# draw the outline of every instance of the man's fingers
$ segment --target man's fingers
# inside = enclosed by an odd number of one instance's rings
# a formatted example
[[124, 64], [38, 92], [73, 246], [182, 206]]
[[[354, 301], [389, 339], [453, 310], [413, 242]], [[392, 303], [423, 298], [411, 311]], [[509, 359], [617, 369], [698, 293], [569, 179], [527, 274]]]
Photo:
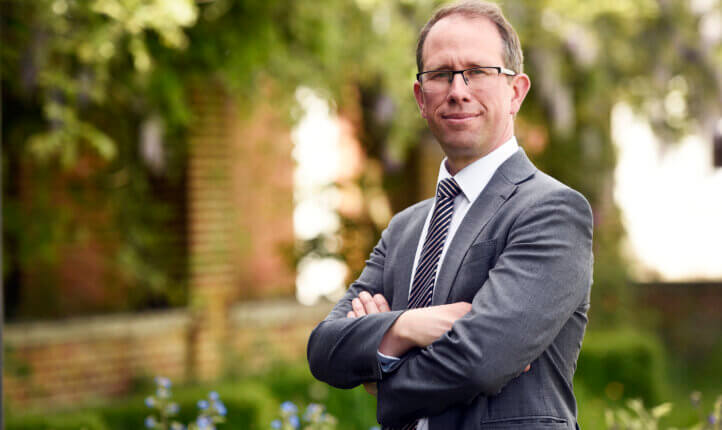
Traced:
[[365, 309], [364, 306], [359, 298], [354, 298], [352, 301], [352, 307], [355, 314], [358, 317], [366, 315]]
[[359, 299], [362, 303], [364, 307], [366, 314], [379, 313], [379, 310], [374, 300], [370, 294], [366, 291], [362, 291], [359, 295]]
[[390, 308], [384, 296], [380, 294], [377, 294], [373, 296], [374, 303], [375, 302], [379, 312], [386, 312], [390, 311]]
[[526, 366], [523, 372], [527, 372], [529, 371], [531, 367], [530, 364]]
[[356, 316], [354, 311], [352, 310], [347, 313], [347, 318], [355, 318]]

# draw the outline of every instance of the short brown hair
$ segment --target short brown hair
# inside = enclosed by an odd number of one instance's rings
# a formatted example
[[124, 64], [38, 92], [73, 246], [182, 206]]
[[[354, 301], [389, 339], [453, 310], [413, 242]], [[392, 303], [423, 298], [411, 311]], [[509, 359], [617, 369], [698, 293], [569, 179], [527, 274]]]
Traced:
[[504, 16], [500, 8], [497, 4], [478, 0], [468, 0], [459, 2], [438, 9], [424, 26], [419, 35], [416, 51], [416, 57], [417, 67], [419, 72], [423, 72], [423, 45], [433, 25], [443, 18], [452, 15], [461, 15], [468, 18], [487, 18], [495, 24], [500, 34], [503, 44], [503, 53], [504, 67], [508, 68], [518, 73], [523, 73], [523, 54], [520, 42], [517, 34], [511, 25]]

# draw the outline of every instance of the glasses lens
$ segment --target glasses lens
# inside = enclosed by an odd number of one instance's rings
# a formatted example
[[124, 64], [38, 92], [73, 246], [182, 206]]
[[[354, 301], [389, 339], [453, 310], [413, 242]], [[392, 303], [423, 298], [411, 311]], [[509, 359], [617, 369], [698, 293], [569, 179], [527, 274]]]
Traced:
[[464, 77], [466, 82], [469, 87], [473, 89], [480, 88], [485, 80], [492, 74], [495, 74], [495, 70], [491, 69], [486, 69], [478, 68], [464, 71]]
[[421, 74], [421, 83], [424, 90], [428, 92], [442, 92], [448, 90], [451, 72], [443, 71], [436, 71], [432, 72]]

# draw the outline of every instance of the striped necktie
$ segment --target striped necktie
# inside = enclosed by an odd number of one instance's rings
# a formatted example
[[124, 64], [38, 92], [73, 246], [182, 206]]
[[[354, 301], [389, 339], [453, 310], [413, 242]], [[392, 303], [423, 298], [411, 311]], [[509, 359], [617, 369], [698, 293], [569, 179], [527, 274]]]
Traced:
[[446, 178], [439, 182], [437, 189], [437, 196], [435, 206], [417, 267], [415, 273], [409, 298], [408, 308], [428, 307], [431, 303], [439, 260], [443, 250], [454, 208], [454, 199], [461, 191], [457, 182], [452, 178]]
[[[417, 267], [415, 272], [410, 294], [408, 309], [426, 307], [431, 304], [439, 261], [443, 250], [454, 209], [454, 199], [461, 191], [457, 182], [452, 178], [446, 178], [439, 182], [437, 189], [437, 196], [434, 209]], [[416, 430], [419, 420], [415, 420], [401, 427], [401, 430]]]

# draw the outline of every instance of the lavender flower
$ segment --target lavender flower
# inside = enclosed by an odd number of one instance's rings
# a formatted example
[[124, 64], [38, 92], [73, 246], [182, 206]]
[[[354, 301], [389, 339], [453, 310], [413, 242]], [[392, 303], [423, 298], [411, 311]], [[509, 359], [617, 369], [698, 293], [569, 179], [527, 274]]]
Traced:
[[289, 422], [294, 429], [298, 429], [300, 425], [300, 421], [297, 415], [293, 415], [289, 417]]
[[213, 428], [212, 423], [210, 419], [204, 416], [202, 416], [197, 418], [196, 423], [199, 429], [204, 430]]
[[147, 416], [145, 420], [145, 424], [146, 428], [152, 429], [155, 428], [155, 427], [157, 423], [154, 417], [152, 416]]
[[225, 406], [222, 401], [218, 400], [214, 402], [214, 407], [217, 413], [222, 416], [226, 416], [227, 412], [227, 410]]
[[291, 414], [295, 414], [299, 411], [297, 407], [294, 403], [289, 401], [286, 401], [281, 404], [281, 409], [284, 413]]
[[156, 385], [158, 385], [158, 386], [166, 389], [170, 389], [172, 384], [171, 385], [171, 381], [167, 378], [162, 376], [157, 376], [155, 379]]

